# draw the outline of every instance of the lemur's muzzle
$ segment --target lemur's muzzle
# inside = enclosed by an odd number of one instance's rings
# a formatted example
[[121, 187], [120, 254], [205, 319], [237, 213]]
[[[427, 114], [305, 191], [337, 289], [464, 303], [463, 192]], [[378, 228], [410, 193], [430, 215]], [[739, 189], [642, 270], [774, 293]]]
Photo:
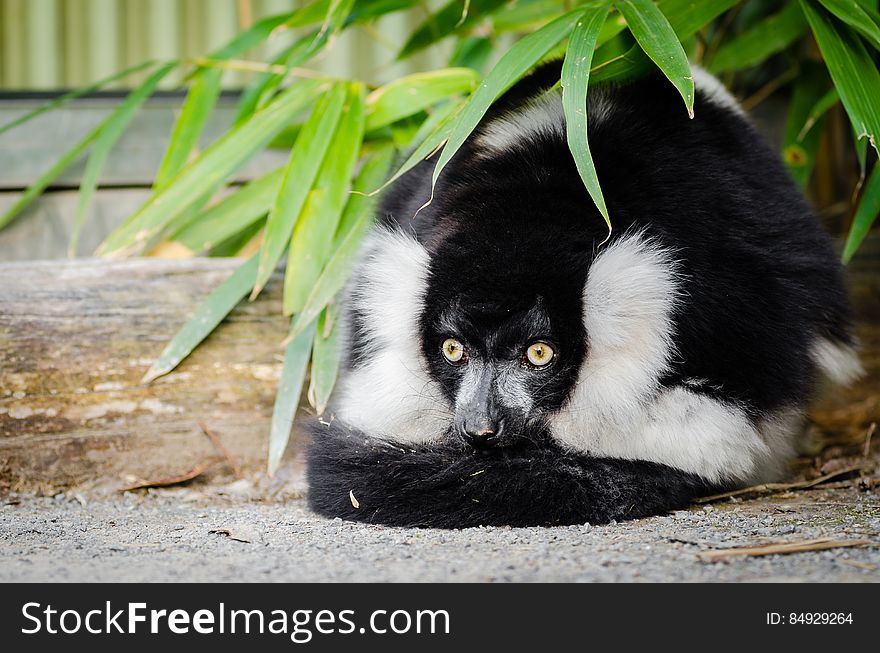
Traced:
[[462, 439], [468, 444], [476, 448], [481, 449], [497, 445], [501, 438], [504, 427], [504, 418], [501, 407], [495, 396], [493, 385], [494, 371], [490, 368], [486, 368], [483, 372], [475, 388], [466, 400], [457, 402], [456, 409], [456, 429]]

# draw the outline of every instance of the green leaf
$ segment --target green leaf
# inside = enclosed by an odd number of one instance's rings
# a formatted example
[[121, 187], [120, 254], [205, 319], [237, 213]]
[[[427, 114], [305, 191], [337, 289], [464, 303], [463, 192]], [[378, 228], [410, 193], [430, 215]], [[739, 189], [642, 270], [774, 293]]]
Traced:
[[284, 23], [284, 27], [288, 29], [308, 26], [321, 23], [325, 20], [331, 4], [331, 0], [317, 0], [306, 5], [294, 11]]
[[280, 187], [284, 169], [279, 168], [246, 184], [240, 189], [224, 198], [213, 206], [205, 210], [171, 238], [195, 253], [201, 253], [210, 249], [256, 222], [270, 210]]
[[[238, 125], [267, 103], [280, 85], [284, 80], [285, 76], [278, 73], [270, 72], [259, 75], [256, 79], [244, 92], [239, 102], [233, 124]], [[272, 65], [281, 65], [289, 69], [298, 66], [319, 52], [328, 41], [328, 33], [321, 35], [317, 32], [313, 32], [301, 38], [285, 49], [272, 61]]]
[[286, 346], [281, 377], [273, 410], [269, 441], [268, 472], [271, 476], [278, 468], [287, 445], [302, 391], [311, 351], [315, 329], [313, 325], [295, 338]]
[[154, 192], [160, 192], [186, 164], [212, 112], [221, 91], [222, 69], [201, 69], [195, 76], [172, 130], [168, 145], [155, 177], [153, 186]]
[[42, 114], [55, 109], [74, 99], [93, 93], [114, 82], [150, 68], [156, 64], [156, 60], [148, 60], [120, 71], [102, 79], [88, 86], [71, 91], [0, 127], [0, 134], [12, 129]]
[[561, 78], [563, 105], [566, 122], [567, 142], [582, 180], [594, 202], [605, 220], [610, 232], [611, 223], [589, 147], [588, 140], [587, 93], [593, 52], [599, 32], [609, 11], [609, 3], [586, 9], [576, 24], [570, 38], [562, 69]]
[[844, 263], [848, 263], [866, 237], [872, 225], [880, 213], [880, 165], [875, 164], [872, 172], [866, 184], [844, 247], [843, 258]]
[[658, 0], [657, 5], [662, 14], [666, 17], [680, 41], [684, 41], [711, 22], [715, 18], [743, 0]]
[[522, 32], [531, 31], [564, 13], [567, 9], [567, 3], [563, 0], [518, 0], [493, 15], [491, 21], [494, 32], [500, 34], [507, 32]]
[[338, 124], [347, 96], [346, 84], [334, 83], [329, 90], [321, 96], [300, 133], [286, 166], [279, 191], [268, 217], [265, 237], [260, 252], [260, 263], [256, 283], [250, 298], [255, 298], [271, 275], [290, 239], [293, 228], [302, 210]]
[[375, 196], [369, 192], [381, 184], [386, 178], [395, 155], [395, 148], [388, 144], [382, 144], [373, 151], [368, 152], [354, 181], [334, 238], [334, 251], [342, 240], [357, 223], [372, 216], [372, 211], [375, 204]]
[[831, 88], [820, 98], [816, 102], [809, 112], [805, 121], [798, 135], [798, 140], [802, 140], [813, 128], [816, 123], [834, 106], [840, 102], [840, 97], [836, 88]]
[[[99, 124], [80, 141], [56, 160], [54, 164], [31, 184], [17, 201], [4, 213], [0, 217], [0, 230], [8, 224], [25, 208], [38, 197], [62, 172], [85, 152], [88, 147], [100, 137], [107, 125], [114, 121], [114, 117], [124, 109], [120, 106]], [[176, 62], [170, 62], [166, 66], [175, 65]]]
[[251, 27], [235, 36], [232, 40], [220, 48], [211, 53], [208, 58], [216, 60], [235, 58], [251, 49], [260, 45], [266, 41], [276, 29], [283, 25], [289, 25], [299, 11], [295, 12], [287, 12], [267, 17], [256, 22]]
[[478, 71], [482, 71], [488, 62], [493, 52], [493, 43], [489, 38], [468, 36], [457, 40], [455, 47], [449, 61], [450, 67], [466, 67]]
[[786, 48], [803, 34], [806, 23], [803, 13], [798, 5], [793, 3], [787, 5], [779, 12], [769, 17], [724, 43], [712, 58], [708, 67], [711, 72], [718, 73], [730, 70], [737, 70], [758, 64], [770, 56]]
[[99, 134], [90, 153], [80, 184], [77, 207], [74, 218], [69, 245], [69, 256], [75, 256], [79, 236], [91, 198], [96, 188], [105, 163], [111, 150], [143, 103], [154, 91], [159, 82], [172, 70], [176, 67], [177, 63], [168, 63], [158, 69], [136, 89], [127, 95], [125, 99], [102, 123]]
[[175, 335], [142, 379], [142, 383], [148, 383], [172, 371], [202, 342], [246, 295], [252, 286], [256, 275], [257, 263], [256, 256], [252, 256], [249, 260], [240, 266], [199, 305], [193, 315]]
[[[657, 5], [668, 20], [680, 41], [686, 40], [740, 0], [713, 0], [709, 2], [702, 0], [659, 0]], [[595, 52], [594, 59], [598, 63], [593, 66], [591, 84], [605, 83], [614, 80], [630, 79], [648, 73], [653, 66], [650, 60], [638, 44], [624, 53], [617, 52], [616, 43], [612, 41]], [[606, 21], [606, 27], [618, 21]], [[603, 43], [601, 35], [598, 42]]]
[[326, 88], [326, 83], [314, 80], [304, 80], [291, 87], [249, 120], [222, 137], [185, 168], [165, 189], [151, 197], [137, 212], [111, 233], [99, 249], [99, 254], [128, 254], [142, 251], [163, 229], [197, 200], [216, 187], [230, 174], [270, 141], [291, 119], [307, 107], [316, 95]]
[[450, 102], [436, 109], [425, 121], [411, 141], [417, 144], [406, 160], [393, 175], [379, 187], [372, 190], [371, 195], [380, 192], [418, 164], [437, 152], [441, 146], [445, 143], [455, 127], [457, 119], [464, 108], [465, 103]]
[[369, 21], [391, 13], [413, 8], [417, 4], [417, 0], [356, 0], [351, 12], [348, 17], [346, 24], [361, 23]]
[[440, 40], [458, 31], [467, 29], [505, 4], [506, 0], [470, 0], [466, 15], [464, 14], [465, 3], [460, 0], [451, 0], [435, 14], [429, 16], [415, 31], [406, 42], [396, 58], [404, 59], [426, 48]]
[[672, 25], [657, 6], [650, 0], [617, 0], [616, 6], [625, 19], [633, 36], [646, 54], [655, 63], [678, 90], [684, 100], [689, 116], [693, 117], [694, 91], [694, 83], [687, 56]]
[[331, 313], [330, 305], [320, 315], [317, 325], [317, 332], [314, 338], [312, 357], [311, 378], [308, 396], [310, 402], [319, 416], [324, 414], [337, 379], [340, 357], [338, 338], [339, 330], [336, 324], [336, 320]]
[[393, 148], [383, 148], [371, 156], [364, 164], [356, 180], [334, 241], [333, 252], [318, 281], [314, 284], [302, 310], [292, 321], [290, 338], [294, 338], [304, 331], [343, 287], [358, 256], [362, 239], [373, 222], [373, 208], [375, 204], [375, 197], [364, 194], [365, 190], [377, 186], [387, 173], [393, 154]]
[[351, 12], [354, 0], [331, 0], [331, 2], [321, 28], [320, 33], [322, 36], [327, 33], [335, 33], [344, 26], [345, 20]]
[[417, 113], [451, 96], [473, 91], [479, 81], [478, 73], [469, 68], [448, 68], [433, 71], [408, 75], [391, 82], [371, 92], [367, 99], [367, 130], [371, 131]]
[[445, 166], [477, 126], [493, 102], [536, 64], [555, 46], [569, 34], [582, 13], [578, 11], [565, 14], [515, 43], [504, 55], [465, 104], [454, 125], [433, 172], [432, 181], [432, 193], [440, 174]]
[[834, 15], [849, 25], [865, 37], [875, 48], [880, 49], [880, 16], [876, 11], [876, 2], [873, 9], [862, 6], [855, 0], [819, 0], [822, 4]]
[[838, 23], [823, 10], [804, 0], [800, 0], [801, 4], [845, 109], [859, 139], [866, 137], [877, 150], [877, 136], [880, 129], [880, 73], [861, 40], [847, 27]]
[[337, 129], [321, 165], [312, 191], [294, 227], [290, 245], [284, 287], [283, 310], [286, 315], [301, 311], [329, 255], [333, 241], [346, 201], [351, 177], [357, 162], [363, 138], [365, 121], [364, 112], [364, 85], [358, 81], [348, 84], [348, 94]]
[[[173, 128], [167, 149], [156, 175], [153, 187], [155, 192], [161, 191], [186, 165], [199, 139], [220, 95], [223, 70], [216, 68], [201, 68], [194, 73], [192, 84]], [[221, 61], [239, 56], [248, 50], [264, 42], [276, 28], [291, 16], [292, 12], [260, 20], [207, 57], [213, 61]]]
[[814, 62], [805, 62], [796, 81], [789, 106], [782, 147], [782, 158], [796, 182], [803, 187], [808, 183], [813, 169], [822, 132], [818, 129], [810, 132], [806, 138], [801, 138], [802, 127], [808, 119], [810, 111], [826, 92], [829, 84], [827, 74], [821, 64]]
[[8, 224], [25, 208], [33, 201], [74, 161], [87, 149], [100, 133], [101, 125], [91, 132], [63, 155], [44, 173], [26, 189], [20, 198], [4, 213], [0, 217], [0, 230]]

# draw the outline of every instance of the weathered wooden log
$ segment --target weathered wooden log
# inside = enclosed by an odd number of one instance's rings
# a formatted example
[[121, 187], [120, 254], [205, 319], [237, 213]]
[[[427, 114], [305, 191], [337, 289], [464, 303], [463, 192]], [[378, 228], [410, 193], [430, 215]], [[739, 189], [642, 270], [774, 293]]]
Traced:
[[166, 260], [144, 259], [113, 261], [83, 260], [0, 264], [0, 479], [14, 488], [56, 488], [84, 483], [97, 478], [159, 478], [184, 472], [213, 455], [212, 445], [196, 424], [199, 419], [216, 431], [246, 471], [265, 468], [268, 429], [280, 367], [281, 343], [289, 323], [281, 314], [279, 279], [274, 279], [256, 302], [243, 302], [213, 334], [175, 371], [147, 386], [141, 383], [143, 374], [200, 301], [241, 262], [227, 259]]
[[[85, 260], [0, 264], [0, 484], [46, 490], [89, 482], [97, 478], [121, 479], [128, 475], [152, 480], [183, 473], [214, 454], [211, 445], [196, 423], [201, 419], [217, 432], [247, 472], [264, 469], [268, 429], [280, 367], [280, 346], [289, 322], [281, 316], [279, 279], [274, 280], [256, 303], [243, 302], [204, 344], [174, 372], [148, 386], [139, 382], [145, 371], [202, 298], [233, 270], [239, 261], [212, 259], [173, 261], [146, 259], [117, 261]], [[880, 419], [880, 238], [871, 237], [849, 268], [852, 295], [857, 306], [866, 376], [850, 389], [833, 389], [810, 413], [822, 443], [860, 443], [870, 422]]]

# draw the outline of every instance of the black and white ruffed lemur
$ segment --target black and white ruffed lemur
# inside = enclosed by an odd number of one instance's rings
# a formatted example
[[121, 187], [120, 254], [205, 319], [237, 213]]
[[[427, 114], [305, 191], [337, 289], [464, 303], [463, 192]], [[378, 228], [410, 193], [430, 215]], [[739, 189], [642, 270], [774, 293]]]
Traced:
[[683, 507], [694, 497], [779, 477], [792, 454], [804, 407], [822, 376], [844, 383], [860, 374], [843, 274], [829, 238], [777, 157], [734, 100], [714, 78], [696, 68], [696, 118], [690, 120], [674, 87], [658, 74], [626, 85], [591, 88], [588, 104], [589, 142], [614, 228], [612, 238], [580, 178], [567, 145], [558, 81], [559, 63], [539, 68], [500, 98], [440, 175], [431, 203], [418, 212], [429, 196], [434, 159], [426, 160], [400, 179], [386, 194], [347, 291], [344, 370], [330, 411], [314, 423], [308, 456], [309, 502], [319, 514], [390, 525], [444, 527], [597, 523], [641, 517]]

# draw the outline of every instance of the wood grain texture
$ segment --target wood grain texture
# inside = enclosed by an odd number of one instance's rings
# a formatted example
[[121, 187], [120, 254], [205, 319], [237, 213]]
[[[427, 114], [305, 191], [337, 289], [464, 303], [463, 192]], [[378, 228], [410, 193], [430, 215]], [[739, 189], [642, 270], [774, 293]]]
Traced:
[[[140, 384], [141, 376], [202, 298], [232, 271], [239, 261], [224, 259], [165, 260], [140, 259], [116, 261], [84, 259], [0, 264], [0, 485], [49, 491], [102, 478], [124, 482], [125, 476], [160, 480], [192, 469], [216, 453], [198, 425], [199, 419], [218, 434], [248, 474], [264, 469], [271, 412], [280, 371], [281, 348], [288, 321], [281, 317], [280, 278], [275, 276], [258, 302], [241, 304], [205, 343], [174, 372], [148, 386]], [[851, 291], [857, 307], [866, 377], [849, 389], [831, 388], [809, 413], [814, 447], [861, 444], [868, 424], [880, 418], [880, 238], [872, 236], [849, 267]]]
[[47, 488], [80, 484], [96, 478], [159, 478], [190, 469], [216, 453], [196, 422], [202, 420], [216, 432], [247, 472], [265, 468], [268, 428], [280, 367], [280, 342], [286, 333], [287, 321], [281, 315], [279, 279], [275, 277], [258, 302], [241, 304], [217, 330], [176, 371], [148, 386], [140, 384], [141, 377], [196, 305], [241, 262], [228, 259], [200, 259], [184, 261], [141, 259], [115, 261], [85, 260], [0, 264], [0, 470], [5, 482], [15, 488]]

